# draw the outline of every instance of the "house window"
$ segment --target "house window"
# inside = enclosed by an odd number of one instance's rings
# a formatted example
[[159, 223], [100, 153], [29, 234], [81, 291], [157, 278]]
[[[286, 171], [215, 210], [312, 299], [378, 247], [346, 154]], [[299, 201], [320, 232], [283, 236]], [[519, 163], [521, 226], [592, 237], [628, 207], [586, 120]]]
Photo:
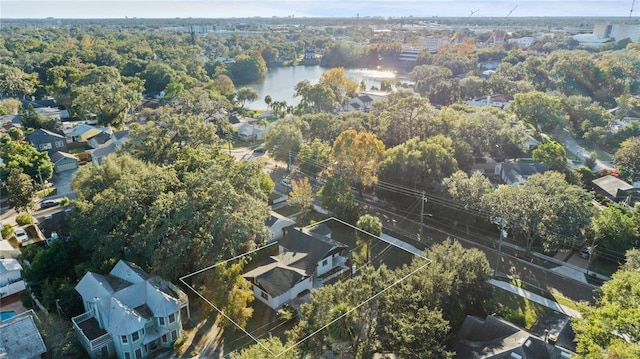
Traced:
[[56, 148], [60, 148], [64, 147], [64, 142], [62, 141], [55, 141], [55, 146]]
[[164, 326], [165, 324], [165, 319], [164, 317], [160, 317], [159, 320], [159, 325]]
[[43, 143], [39, 145], [40, 150], [48, 150], [52, 148], [52, 144], [50, 143]]
[[265, 299], [266, 300], [268, 300], [269, 299], [268, 294], [264, 293], [266, 292], [261, 292], [261, 297]]
[[175, 322], [176, 318], [175, 319], [175, 314], [170, 314], [169, 317], [169, 322], [170, 324]]
[[171, 332], [171, 337], [172, 341], [178, 340], [177, 339], [177, 331], [175, 330]]
[[327, 259], [323, 260], [322, 265], [322, 266], [326, 266], [328, 264], [328, 260]]
[[163, 343], [166, 343], [167, 341], [167, 336], [165, 333], [163, 336], [162, 334], [162, 339], [161, 339]]
[[137, 331], [132, 334], [132, 341], [134, 342], [140, 339], [140, 336], [138, 331]]
[[124, 336], [121, 336], [121, 342], [124, 344], [128, 343], [128, 337], [126, 335], [122, 335]]
[[131, 359], [131, 354], [128, 352], [124, 352], [124, 358], [127, 359]]
[[136, 359], [141, 359], [142, 357], [142, 351], [139, 347], [137, 350], [136, 348], [135, 355]]

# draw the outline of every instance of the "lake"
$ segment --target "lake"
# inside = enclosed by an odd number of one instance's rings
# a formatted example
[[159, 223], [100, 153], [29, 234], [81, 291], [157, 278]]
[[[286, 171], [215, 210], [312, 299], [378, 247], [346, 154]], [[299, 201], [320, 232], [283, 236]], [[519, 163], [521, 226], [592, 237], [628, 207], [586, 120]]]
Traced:
[[[264, 80], [252, 83], [246, 86], [252, 88], [258, 92], [258, 100], [252, 103], [248, 103], [246, 107], [253, 110], [266, 110], [267, 106], [264, 100], [265, 96], [270, 95], [273, 101], [286, 101], [286, 104], [296, 106], [299, 102], [301, 98], [294, 98], [294, 88], [296, 84], [302, 81], [307, 80], [313, 85], [317, 83], [321, 75], [329, 69], [317, 65], [313, 66], [297, 66], [279, 67], [268, 70]], [[365, 69], [348, 69], [346, 72], [347, 77], [359, 84], [364, 80], [368, 90], [373, 86], [379, 88], [382, 81], [390, 81], [393, 85], [398, 79], [406, 81], [406, 74], [400, 75], [390, 71], [385, 71]]]

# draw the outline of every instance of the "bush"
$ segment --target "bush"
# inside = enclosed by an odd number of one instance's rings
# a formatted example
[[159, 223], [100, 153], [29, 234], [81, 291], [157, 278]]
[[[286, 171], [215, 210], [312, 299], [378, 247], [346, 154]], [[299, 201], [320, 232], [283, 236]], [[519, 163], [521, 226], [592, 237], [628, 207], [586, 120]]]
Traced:
[[34, 223], [33, 217], [28, 213], [25, 212], [20, 214], [16, 217], [16, 221], [19, 225], [23, 225], [32, 224]]
[[13, 235], [14, 233], [13, 225], [5, 224], [1, 230], [1, 232], [2, 238], [7, 239]]
[[67, 197], [66, 196], [64, 197], [60, 200], [60, 206], [66, 206], [70, 204], [71, 202], [71, 200]]
[[174, 350], [178, 349], [184, 344], [187, 339], [187, 336], [185, 335], [181, 335], [173, 344], [173, 348]]

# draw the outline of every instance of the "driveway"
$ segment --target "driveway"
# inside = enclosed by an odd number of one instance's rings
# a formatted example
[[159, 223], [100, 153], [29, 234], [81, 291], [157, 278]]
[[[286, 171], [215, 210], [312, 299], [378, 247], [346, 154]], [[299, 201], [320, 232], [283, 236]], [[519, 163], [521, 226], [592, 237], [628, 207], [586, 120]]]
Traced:
[[71, 199], [76, 198], [76, 194], [71, 187], [71, 183], [73, 176], [77, 173], [77, 169], [67, 171], [54, 175], [51, 180], [54, 186], [57, 190], [55, 195], [48, 197], [49, 198], [61, 198], [66, 196]]
[[[574, 138], [571, 135], [568, 130], [564, 129], [558, 132], [556, 136], [556, 140], [563, 144], [566, 148], [580, 158], [583, 162], [590, 156], [590, 152], [578, 144]], [[612, 169], [611, 163], [597, 159], [595, 168], [592, 170], [595, 172], [605, 169]]]

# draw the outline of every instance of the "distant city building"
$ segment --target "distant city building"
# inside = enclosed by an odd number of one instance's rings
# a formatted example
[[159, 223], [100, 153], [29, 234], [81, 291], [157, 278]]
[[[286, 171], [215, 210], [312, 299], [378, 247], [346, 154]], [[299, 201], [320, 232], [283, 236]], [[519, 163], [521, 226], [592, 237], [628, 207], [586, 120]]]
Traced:
[[633, 42], [640, 42], [640, 24], [613, 24], [606, 22], [599, 22], [594, 25], [593, 35], [603, 38], [609, 38], [618, 41], [628, 38]]
[[426, 39], [426, 47], [431, 53], [435, 53], [436, 52], [441, 48], [449, 44], [449, 40], [450, 39], [445, 36], [438, 37], [436, 36], [427, 36]]
[[508, 43], [517, 43], [519, 47], [525, 49], [532, 45], [535, 41], [535, 37], [523, 37], [519, 38], [513, 38], [509, 39]]

